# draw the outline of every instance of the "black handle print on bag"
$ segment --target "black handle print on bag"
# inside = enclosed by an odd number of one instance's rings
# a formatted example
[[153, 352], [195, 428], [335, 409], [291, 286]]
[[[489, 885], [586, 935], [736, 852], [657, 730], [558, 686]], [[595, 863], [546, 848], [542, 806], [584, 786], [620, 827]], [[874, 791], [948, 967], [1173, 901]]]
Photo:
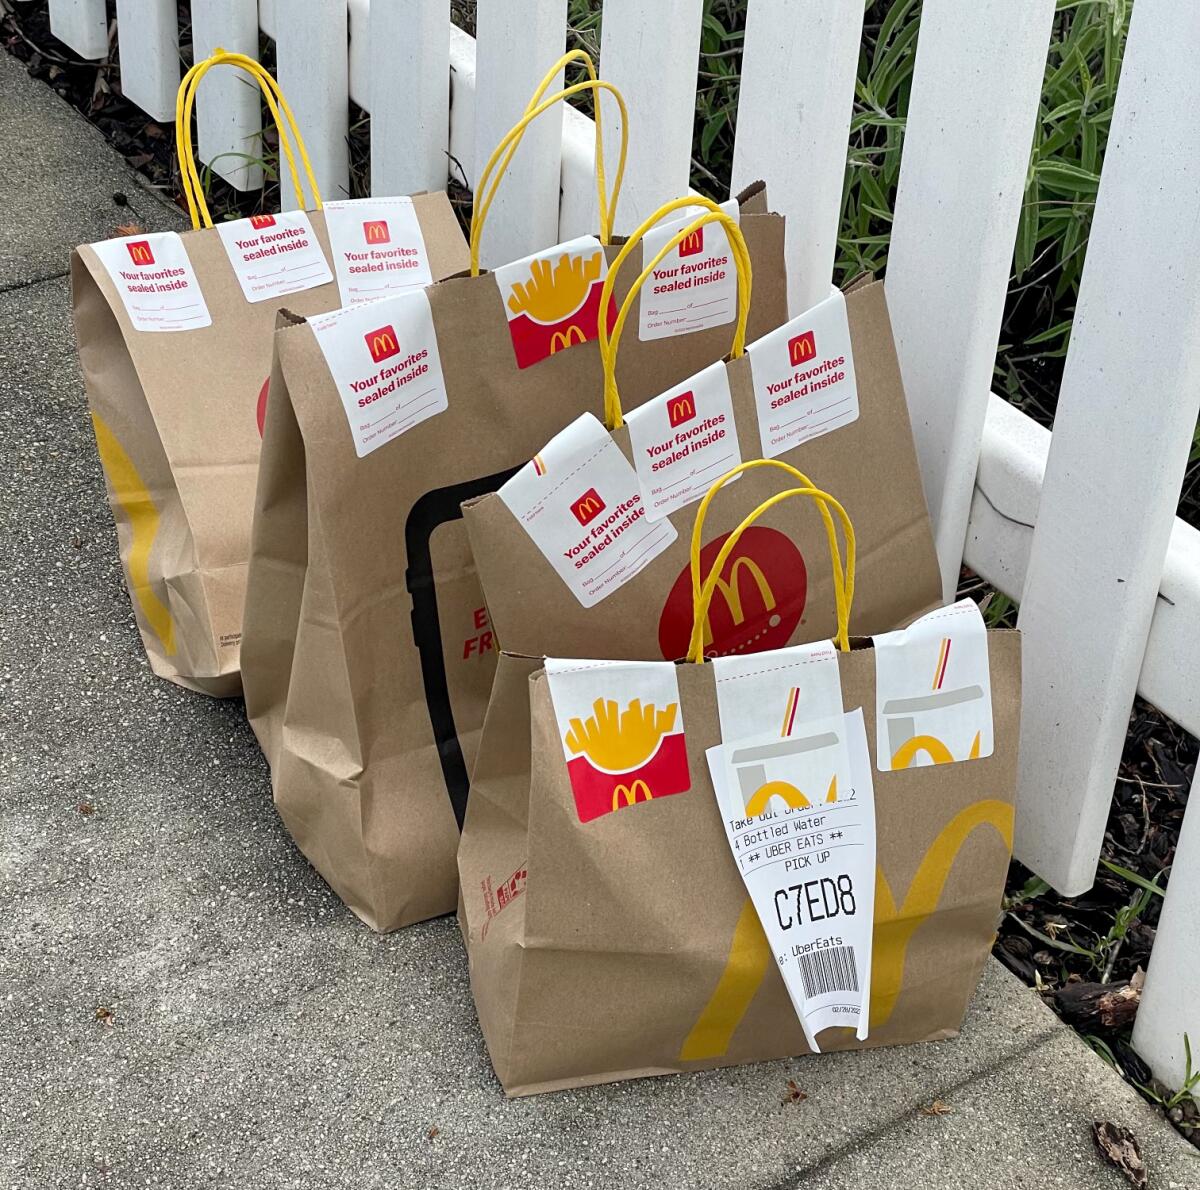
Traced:
[[458, 738], [445, 665], [430, 544], [432, 535], [439, 525], [462, 518], [462, 502], [495, 491], [520, 468], [514, 467], [488, 476], [429, 491], [416, 501], [406, 521], [405, 538], [409, 564], [406, 574], [406, 584], [412, 600], [412, 623], [414, 638], [419, 653], [427, 707], [448, 794], [460, 832], [463, 825], [469, 788], [469, 778]]

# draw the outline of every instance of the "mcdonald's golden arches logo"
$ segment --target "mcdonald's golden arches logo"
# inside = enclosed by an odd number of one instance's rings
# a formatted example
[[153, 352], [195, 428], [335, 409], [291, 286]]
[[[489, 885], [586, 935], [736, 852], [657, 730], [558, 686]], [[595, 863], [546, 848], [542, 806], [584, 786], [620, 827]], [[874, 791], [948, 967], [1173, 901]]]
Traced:
[[367, 244], [385, 244], [390, 242], [390, 230], [386, 220], [371, 220], [363, 222], [364, 239]]
[[704, 228], [700, 227], [689, 234], [679, 243], [679, 257], [685, 257], [700, 254], [704, 249]]
[[393, 326], [389, 324], [367, 333], [364, 337], [367, 346], [372, 358], [375, 362], [380, 362], [399, 353], [399, 345]]
[[[807, 573], [802, 553], [786, 534], [766, 526], [753, 525], [741, 537], [718, 578], [706, 619], [704, 637], [705, 654], [710, 657], [783, 648], [789, 643], [803, 615], [807, 594]], [[691, 565], [682, 568], [667, 597], [659, 621], [659, 645], [664, 659], [676, 660], [686, 655], [692, 628]], [[704, 547], [701, 553], [701, 572], [707, 574], [729, 534], [724, 534]]]
[[794, 367], [805, 363], [815, 358], [816, 354], [814, 332], [808, 331], [789, 339], [788, 347], [790, 364]]
[[275, 226], [276, 220], [274, 215], [264, 214], [250, 216], [250, 220], [251, 227], [257, 230]]
[[127, 250], [133, 263], [138, 266], [154, 265], [155, 259], [148, 240], [126, 242]]
[[695, 418], [697, 414], [694, 392], [689, 390], [671, 397], [668, 403], [668, 415], [670, 427], [675, 427]]
[[582, 526], [585, 526], [604, 510], [605, 505], [594, 487], [589, 489], [581, 496], [571, 504], [571, 512]]
[[550, 336], [550, 351], [551, 355], [575, 345], [584, 343], [587, 339], [584, 330], [576, 324], [571, 324], [564, 330], [557, 330]]

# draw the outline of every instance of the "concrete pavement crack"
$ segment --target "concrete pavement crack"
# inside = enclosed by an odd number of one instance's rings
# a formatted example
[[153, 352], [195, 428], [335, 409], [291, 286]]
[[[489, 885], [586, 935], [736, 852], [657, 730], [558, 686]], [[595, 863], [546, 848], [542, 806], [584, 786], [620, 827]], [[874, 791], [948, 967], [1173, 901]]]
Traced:
[[0, 284], [0, 295], [18, 291], [51, 281], [62, 279], [69, 276], [69, 270], [65, 269], [62, 271], [8, 284]]

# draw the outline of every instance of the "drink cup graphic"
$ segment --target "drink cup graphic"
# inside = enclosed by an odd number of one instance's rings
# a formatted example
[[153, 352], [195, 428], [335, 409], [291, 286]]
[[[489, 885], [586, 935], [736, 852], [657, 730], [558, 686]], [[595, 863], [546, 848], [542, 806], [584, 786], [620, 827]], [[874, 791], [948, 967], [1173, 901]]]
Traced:
[[[736, 776], [738, 789], [747, 817], [758, 817], [768, 810], [773, 799], [780, 798], [789, 809], [808, 809], [813, 803], [813, 797], [829, 802], [837, 799], [837, 770], [831, 767], [829, 782], [822, 781], [819, 790], [803, 791], [787, 780], [769, 776], [771, 771], [778, 771], [780, 760], [838, 747], [841, 741], [837, 732], [825, 731], [809, 735], [782, 739], [777, 742], [734, 749], [730, 757], [730, 763]], [[831, 766], [836, 764], [837, 755], [834, 751], [829, 758]], [[806, 769], [812, 767], [810, 759], [805, 762]]]
[[911, 767], [923, 753], [929, 764], [953, 763], [957, 759], [977, 759], [982, 735], [977, 731], [967, 757], [957, 758], [939, 736], [928, 730], [922, 731], [918, 723], [918, 715], [926, 728], [930, 726], [927, 715], [974, 702], [982, 702], [985, 693], [979, 685], [970, 685], [956, 690], [936, 691], [927, 695], [886, 700], [882, 707], [892, 770]]

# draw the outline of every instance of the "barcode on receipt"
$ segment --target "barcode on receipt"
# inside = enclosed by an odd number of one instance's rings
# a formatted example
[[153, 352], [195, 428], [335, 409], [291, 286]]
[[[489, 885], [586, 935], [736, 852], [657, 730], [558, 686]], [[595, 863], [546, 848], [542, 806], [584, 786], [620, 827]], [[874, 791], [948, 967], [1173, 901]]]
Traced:
[[854, 948], [850, 946], [841, 946], [798, 956], [800, 972], [806, 997], [811, 998], [835, 992], [859, 992], [859, 987]]

